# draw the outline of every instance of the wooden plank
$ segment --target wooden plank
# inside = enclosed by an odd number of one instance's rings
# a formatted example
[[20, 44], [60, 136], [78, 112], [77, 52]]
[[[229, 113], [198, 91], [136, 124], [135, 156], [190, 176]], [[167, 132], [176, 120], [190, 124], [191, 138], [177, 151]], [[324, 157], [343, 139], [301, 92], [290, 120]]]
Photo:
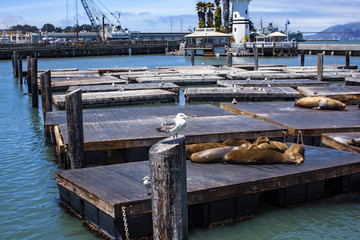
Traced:
[[358, 77], [347, 77], [346, 80], [346, 86], [360, 86], [360, 78]]
[[360, 86], [329, 86], [327, 87], [299, 87], [298, 90], [300, 93], [306, 96], [317, 96], [328, 97], [340, 95], [353, 95], [360, 96]]
[[353, 146], [346, 143], [350, 140], [360, 138], [360, 132], [352, 132], [350, 133], [326, 133], [322, 134], [321, 142], [329, 146], [339, 150], [348, 151], [353, 152], [360, 153], [360, 147]]
[[252, 80], [248, 81], [244, 80], [223, 80], [217, 81], [217, 85], [221, 87], [268, 87], [266, 86], [270, 85], [273, 87], [290, 87], [294, 88], [302, 86], [328, 86], [329, 84], [328, 82], [324, 82], [324, 81], [321, 82], [313, 80], [307, 79], [284, 79], [278, 80], [272, 79], [274, 80]]
[[115, 66], [117, 67], [109, 68], [90, 68], [86, 70], [89, 71], [97, 71], [100, 73], [119, 72], [132, 72], [145, 71], [149, 69], [145, 66], [141, 67], [121, 67]]
[[[172, 83], [146, 83], [142, 84], [124, 84], [92, 85], [82, 85], [81, 88], [83, 92], [83, 93], [94, 92], [98, 92], [117, 91], [139, 90], [152, 89], [160, 89], [169, 91], [177, 93], [180, 91], [180, 87]], [[68, 90], [68, 91], [72, 91], [79, 87], [75, 86], [70, 86]]]
[[208, 100], [213, 101], [231, 100], [234, 98], [239, 101], [239, 100], [246, 101], [261, 101], [268, 100], [272, 101], [281, 100], [293, 100], [302, 97], [300, 93], [293, 89], [288, 87], [267, 87], [263, 88], [251, 87], [225, 87], [227, 88], [219, 87], [213, 87], [211, 88], [187, 88], [184, 93], [187, 101], [204, 101]]
[[222, 103], [221, 107], [234, 113], [239, 114], [245, 114], [283, 127], [287, 128], [289, 135], [296, 137], [300, 130], [304, 136], [316, 136], [320, 137], [322, 133], [349, 132], [355, 132], [360, 131], [360, 112], [357, 108], [357, 106], [350, 106], [348, 111], [316, 110], [294, 106], [294, 102], [243, 102], [240, 104]]
[[202, 76], [193, 76], [187, 75], [189, 76], [182, 76], [184, 77], [179, 76], [171, 77], [142, 77], [136, 78], [136, 81], [140, 83], [161, 83], [170, 82], [174, 83], [178, 85], [182, 85], [203, 84], [211, 84], [215, 83], [219, 80], [223, 80], [224, 78], [222, 77], [213, 75], [213, 76], [206, 75]]
[[[347, 175], [360, 173], [360, 162], [358, 154], [354, 153], [324, 148], [318, 148], [306, 146], [305, 162], [300, 165], [283, 165], [279, 164], [267, 165], [205, 164], [197, 164], [187, 161], [187, 176], [188, 204], [191, 205], [214, 201], [277, 189], [326, 180]], [[57, 172], [56, 176], [57, 184], [75, 193], [85, 200], [93, 204], [99, 209], [118, 219], [121, 215], [121, 206], [126, 206], [128, 216], [151, 212], [151, 196], [146, 194], [146, 189], [142, 184], [141, 178], [149, 175], [149, 162], [136, 162], [134, 163], [120, 164], [108, 166], [74, 170]], [[121, 182], [127, 184], [113, 184]]]
[[[94, 107], [111, 106], [116, 106], [136, 104], [153, 103], [164, 102], [168, 102], [174, 101], [179, 96], [175, 93], [157, 89], [154, 90], [144, 90], [124, 91], [104, 92], [84, 93], [82, 96], [82, 103], [84, 108]], [[56, 106], [61, 109], [64, 109], [65, 105], [65, 95], [53, 95], [53, 101]]]

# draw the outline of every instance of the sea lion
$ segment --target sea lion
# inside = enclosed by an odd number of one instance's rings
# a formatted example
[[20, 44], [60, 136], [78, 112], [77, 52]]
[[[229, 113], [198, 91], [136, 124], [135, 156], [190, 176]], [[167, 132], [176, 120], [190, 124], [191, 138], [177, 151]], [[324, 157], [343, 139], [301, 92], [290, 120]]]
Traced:
[[267, 143], [271, 140], [269, 139], [268, 138], [264, 136], [261, 136], [252, 143], [254, 144], [252, 145], [257, 146], [263, 143]]
[[268, 141], [270, 142], [266, 142], [262, 143], [255, 148], [258, 149], [269, 149], [277, 151], [281, 153], [284, 153], [288, 148], [288, 146], [284, 143], [276, 141]]
[[246, 140], [238, 138], [232, 138], [230, 139], [229, 139], [223, 142], [224, 145], [231, 146], [240, 146], [245, 143], [252, 144]]
[[339, 110], [344, 111], [348, 110], [348, 107], [343, 103], [334, 99], [323, 97], [305, 97], [300, 99], [294, 104], [297, 106], [307, 108], [312, 108], [318, 110]]
[[223, 160], [228, 163], [245, 164], [262, 164], [285, 163], [292, 163], [299, 164], [304, 161], [303, 153], [304, 155], [304, 147], [298, 144], [294, 144], [283, 153], [280, 153], [276, 151], [269, 149], [254, 149], [244, 150], [240, 149], [231, 151], [224, 156]]
[[225, 147], [220, 147], [206, 150], [192, 154], [190, 158], [191, 161], [197, 163], [208, 163], [221, 162], [224, 156], [231, 151], [239, 149], [241, 147], [227, 146]]
[[186, 159], [190, 159], [190, 156], [194, 153], [202, 151], [209, 149], [217, 148], [221, 147], [225, 147], [227, 146], [221, 143], [213, 142], [206, 142], [208, 143], [204, 143], [192, 144], [186, 145]]
[[353, 146], [360, 147], [360, 138], [356, 138], [358, 139], [352, 139], [347, 142], [348, 144]]
[[335, 95], [337, 96], [333, 96], [329, 98], [334, 99], [343, 103], [347, 105], [356, 105], [360, 103], [360, 97], [353, 95]]

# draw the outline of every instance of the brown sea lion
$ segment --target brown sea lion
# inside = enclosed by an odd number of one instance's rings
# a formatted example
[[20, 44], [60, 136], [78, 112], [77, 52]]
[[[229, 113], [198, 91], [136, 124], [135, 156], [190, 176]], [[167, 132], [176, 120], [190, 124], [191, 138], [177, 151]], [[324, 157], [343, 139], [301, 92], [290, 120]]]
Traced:
[[260, 137], [252, 143], [254, 144], [252, 145], [257, 146], [263, 143], [268, 143], [270, 140], [266, 137], [264, 136], [260, 136]]
[[302, 154], [304, 153], [304, 147], [298, 144], [294, 144], [283, 153], [280, 153], [276, 151], [269, 149], [254, 149], [244, 150], [240, 149], [231, 151], [224, 156], [223, 160], [228, 163], [245, 164], [262, 164], [285, 163], [292, 163], [299, 164], [303, 162], [304, 158]]
[[283, 153], [288, 149], [288, 146], [284, 143], [276, 141], [268, 141], [270, 142], [266, 142], [262, 143], [255, 148], [258, 149], [269, 149], [277, 151]]
[[353, 95], [336, 95], [338, 96], [333, 96], [329, 98], [334, 99], [343, 103], [347, 105], [356, 105], [360, 103], [360, 97]]
[[356, 138], [358, 139], [352, 139], [347, 142], [348, 144], [353, 146], [360, 147], [360, 138]]
[[231, 146], [227, 146], [225, 147], [220, 147], [206, 150], [192, 154], [190, 158], [191, 161], [197, 163], [208, 163], [221, 162], [224, 156], [228, 153], [233, 150], [239, 149], [240, 147]]
[[209, 149], [211, 149], [220, 147], [224, 147], [227, 146], [221, 143], [213, 142], [206, 142], [208, 143], [204, 143], [192, 144], [186, 145], [186, 159], [190, 159], [190, 156], [194, 153], [202, 151]]
[[339, 110], [344, 111], [348, 110], [348, 107], [343, 103], [334, 99], [323, 97], [305, 97], [300, 99], [294, 104], [297, 106], [307, 108], [312, 108], [318, 110]]
[[251, 143], [246, 140], [238, 138], [232, 138], [230, 139], [229, 139], [223, 142], [224, 145], [231, 146], [240, 146], [245, 143], [249, 143], [249, 144]]

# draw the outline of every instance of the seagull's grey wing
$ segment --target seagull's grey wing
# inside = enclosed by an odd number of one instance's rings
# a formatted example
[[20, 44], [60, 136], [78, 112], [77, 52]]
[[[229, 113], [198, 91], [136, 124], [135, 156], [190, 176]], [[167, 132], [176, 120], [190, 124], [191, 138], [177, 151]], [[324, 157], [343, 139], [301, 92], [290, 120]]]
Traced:
[[175, 121], [173, 120], [169, 120], [167, 121], [162, 123], [160, 128], [157, 129], [158, 131], [163, 132], [169, 133], [171, 129], [173, 129], [176, 125]]

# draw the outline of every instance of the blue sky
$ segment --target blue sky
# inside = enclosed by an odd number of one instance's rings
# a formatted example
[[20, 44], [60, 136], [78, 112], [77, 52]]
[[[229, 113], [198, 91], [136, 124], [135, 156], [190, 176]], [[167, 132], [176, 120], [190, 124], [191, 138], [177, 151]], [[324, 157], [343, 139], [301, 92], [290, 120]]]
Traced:
[[[265, 27], [270, 21], [283, 30], [286, 19], [290, 20], [289, 28], [294, 31], [313, 32], [321, 31], [330, 26], [338, 24], [343, 24], [351, 22], [360, 22], [360, 0], [251, 0], [249, 8], [250, 18], [259, 29], [261, 16]], [[123, 26], [132, 30], [147, 32], [186, 31], [187, 29], [196, 27], [197, 23], [197, 18], [195, 7], [197, 0], [138, 0], [134, 1], [110, 0], [92, 0], [100, 7], [104, 10], [99, 1], [108, 9], [116, 14], [121, 13], [121, 22]], [[46, 23], [51, 23], [57, 26], [63, 27], [75, 24], [75, 0], [4, 0], [0, 0], [1, 4], [0, 13], [0, 25], [4, 24], [10, 26], [20, 24], [36, 25], [37, 27], [41, 27]], [[79, 0], [78, 1], [79, 24], [90, 23]]]

